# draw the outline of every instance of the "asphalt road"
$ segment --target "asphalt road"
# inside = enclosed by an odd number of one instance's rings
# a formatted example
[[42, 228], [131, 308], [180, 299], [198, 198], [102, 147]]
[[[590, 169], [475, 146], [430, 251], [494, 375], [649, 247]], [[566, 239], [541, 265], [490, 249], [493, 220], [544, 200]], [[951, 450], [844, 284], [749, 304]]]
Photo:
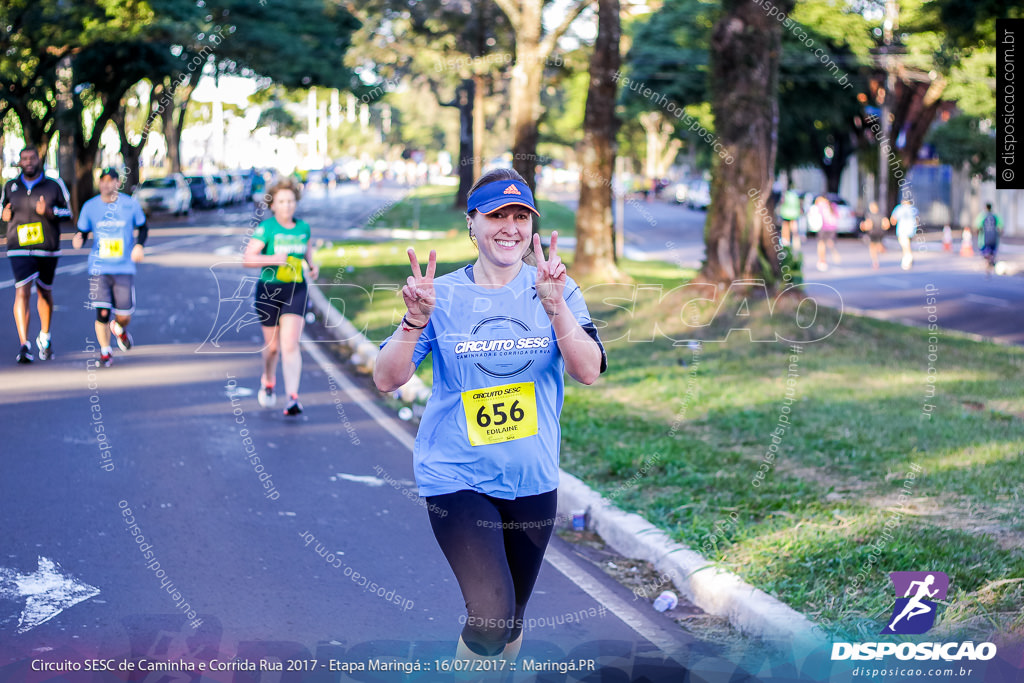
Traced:
[[[953, 251], [943, 251], [940, 233], [928, 232], [913, 242], [915, 261], [910, 271], [900, 269], [900, 248], [894, 235], [885, 237], [887, 252], [881, 256], [879, 270], [872, 270], [867, 244], [863, 239], [844, 236], [836, 240], [841, 261], [824, 272], [815, 270], [817, 242], [814, 238], [803, 242], [804, 283], [822, 283], [833, 289], [835, 294], [826, 295], [826, 288], [813, 288], [820, 303], [851, 312], [918, 326], [937, 323], [940, 328], [971, 334], [1005, 344], [1024, 345], [1024, 275], [986, 276], [982, 257], [960, 257], [958, 232]], [[689, 268], [699, 268], [704, 257], [703, 233], [706, 213], [662, 201], [626, 200], [625, 205], [625, 255], [630, 258], [663, 260]], [[1005, 239], [1000, 248], [1000, 257], [1016, 271], [1024, 273], [1024, 239]], [[573, 241], [560, 240], [569, 250]], [[565, 198], [566, 205], [574, 205], [574, 199]]]
[[[192, 215], [188, 220], [156, 223], [136, 280], [138, 308], [131, 326], [137, 347], [115, 355], [112, 368], [95, 368], [94, 314], [89, 308], [84, 252], [63, 256], [55, 287], [54, 360], [19, 367], [14, 361], [17, 341], [10, 313], [14, 287], [0, 281], [0, 398], [6, 419], [0, 473], [0, 681], [349, 681], [345, 669], [394, 662], [425, 669], [418, 673], [354, 672], [354, 680], [451, 680], [443, 668], [461, 628], [462, 598], [414, 493], [409, 445], [413, 428], [388, 416], [362, 379], [345, 376], [315, 340], [304, 343], [302, 397], [306, 411], [295, 420], [256, 405], [261, 333], [233, 314], [247, 308], [242, 269], [229, 259], [240, 252], [251, 216], [247, 208]], [[550, 547], [527, 618], [536, 620], [528, 632], [520, 662], [596, 669], [598, 673], [519, 673], [517, 680], [745, 680], [737, 665], [719, 658], [714, 647], [694, 639], [556, 540]], [[401, 192], [359, 193], [348, 187], [329, 200], [312, 194], [300, 205], [316, 236], [331, 239]], [[127, 673], [37, 672], [41, 667], [84, 666], [95, 657]], [[200, 663], [237, 660], [285, 670], [199, 670]], [[181, 662], [186, 671], [148, 671], [144, 662]]]

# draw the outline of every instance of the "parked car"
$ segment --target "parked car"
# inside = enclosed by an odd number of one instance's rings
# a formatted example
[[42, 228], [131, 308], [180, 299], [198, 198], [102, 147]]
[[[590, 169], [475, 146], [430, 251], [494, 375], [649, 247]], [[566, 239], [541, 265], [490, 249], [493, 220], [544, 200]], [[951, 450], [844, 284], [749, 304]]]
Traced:
[[675, 185], [673, 196], [675, 204], [686, 204], [689, 188], [687, 182], [680, 182]]
[[695, 180], [690, 183], [687, 191], [686, 202], [690, 208], [695, 209], [706, 210], [710, 204], [711, 199], [710, 194], [710, 185], [708, 181], [704, 180]]
[[192, 193], [192, 202], [194, 207], [206, 209], [215, 207], [219, 205], [218, 192], [218, 186], [211, 176], [207, 175], [191, 175], [186, 177], [190, 189]]
[[238, 174], [224, 171], [220, 174], [227, 184], [229, 188], [229, 204], [235, 204], [241, 202], [246, 196], [244, 192], [244, 184], [241, 178]]
[[230, 183], [218, 173], [215, 173], [210, 176], [213, 180], [217, 189], [217, 206], [220, 207], [230, 204], [233, 200], [231, 196], [231, 190]]
[[253, 181], [255, 174], [253, 171], [239, 171], [231, 171], [229, 174], [236, 186], [237, 194], [240, 202], [249, 198], [253, 192], [252, 187]]
[[146, 214], [161, 212], [169, 212], [175, 215], [187, 215], [191, 209], [192, 203], [192, 194], [188, 184], [183, 175], [177, 173], [166, 177], [149, 179], [140, 184], [134, 191], [133, 196], [142, 207]]

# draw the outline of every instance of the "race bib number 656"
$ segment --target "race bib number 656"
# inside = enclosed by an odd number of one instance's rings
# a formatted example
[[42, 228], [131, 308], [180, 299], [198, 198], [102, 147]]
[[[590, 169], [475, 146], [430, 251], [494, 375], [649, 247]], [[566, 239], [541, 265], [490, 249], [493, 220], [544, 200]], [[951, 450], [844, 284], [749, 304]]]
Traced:
[[498, 443], [523, 438], [537, 434], [538, 428], [535, 388], [533, 381], [478, 389], [462, 392], [462, 401], [466, 417], [469, 442], [474, 446]]

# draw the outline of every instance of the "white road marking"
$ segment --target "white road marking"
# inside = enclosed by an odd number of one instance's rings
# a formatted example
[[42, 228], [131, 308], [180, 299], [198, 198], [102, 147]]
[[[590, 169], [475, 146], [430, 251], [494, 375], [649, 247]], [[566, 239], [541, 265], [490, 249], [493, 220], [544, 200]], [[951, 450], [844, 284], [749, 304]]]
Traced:
[[[302, 346], [318, 364], [322, 368], [331, 375], [335, 382], [352, 397], [353, 401], [359, 404], [360, 408], [379, 424], [411, 452], [414, 444], [414, 438], [406, 432], [404, 427], [401, 423], [387, 415], [374, 403], [374, 399], [352, 382], [322, 350], [315, 343], [307, 343]], [[303, 342], [313, 342], [305, 333], [303, 337]]]
[[385, 484], [384, 480], [378, 478], [373, 476], [359, 475], [355, 475], [344, 473], [337, 473], [336, 477], [349, 481], [366, 484], [372, 487], [379, 487]]
[[[549, 545], [545, 553], [545, 560], [572, 582], [605, 607], [642, 637], [649, 641], [666, 654], [682, 654], [683, 648], [680, 638], [661, 625], [656, 623], [645, 614], [588, 574], [578, 568], [572, 560], [558, 549]], [[649, 605], [643, 600], [644, 607]]]
[[[681, 638], [649, 619], [641, 610], [634, 607], [575, 566], [571, 560], [555, 548], [549, 546], [544, 559], [561, 573], [609, 610], [641, 636], [670, 656], [682, 651]], [[411, 452], [415, 439], [408, 434], [400, 421], [381, 410], [367, 393], [353, 383], [316, 344], [304, 344], [303, 348], [369, 416], [386, 430]], [[347, 479], [354, 475], [337, 475]], [[303, 341], [312, 341], [304, 334]], [[361, 480], [374, 477], [357, 477]]]
[[76, 580], [64, 574], [59, 565], [50, 559], [39, 556], [37, 570], [31, 574], [21, 574], [12, 569], [0, 568], [0, 599], [19, 601], [25, 598], [25, 605], [21, 612], [17, 632], [24, 633], [47, 621], [63, 611], [100, 593], [98, 588]]
[[1000, 298], [974, 294], [966, 294], [964, 297], [967, 301], [995, 306], [1002, 308], [1012, 308], [1015, 306], [1010, 302]]

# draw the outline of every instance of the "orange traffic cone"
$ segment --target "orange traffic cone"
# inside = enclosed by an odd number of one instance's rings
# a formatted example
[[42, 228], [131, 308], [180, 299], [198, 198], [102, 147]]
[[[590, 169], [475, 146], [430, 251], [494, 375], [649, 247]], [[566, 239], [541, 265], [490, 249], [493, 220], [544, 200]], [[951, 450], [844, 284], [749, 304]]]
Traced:
[[943, 247], [943, 251], [950, 252], [952, 251], [952, 233], [949, 225], [945, 225], [943, 231], [943, 236], [942, 241]]
[[962, 231], [960, 255], [965, 257], [969, 257], [974, 255], [971, 232], [969, 228], [964, 227]]

